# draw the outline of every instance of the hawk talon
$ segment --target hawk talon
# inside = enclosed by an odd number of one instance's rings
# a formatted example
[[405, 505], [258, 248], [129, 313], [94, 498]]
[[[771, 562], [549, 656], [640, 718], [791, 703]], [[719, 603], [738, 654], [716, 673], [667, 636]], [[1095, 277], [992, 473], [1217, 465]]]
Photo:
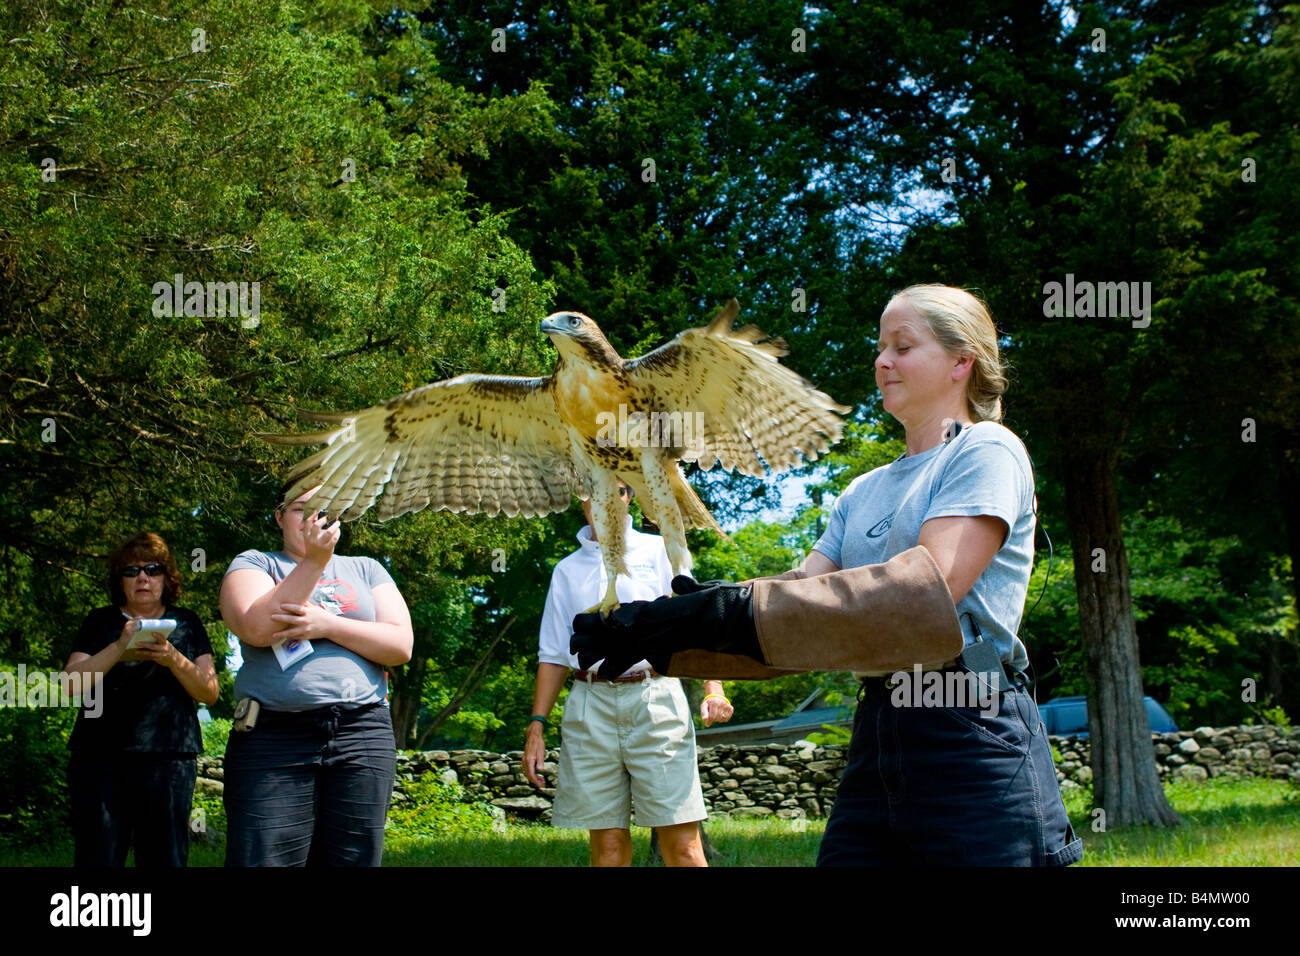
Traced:
[[620, 607], [620, 603], [616, 601], [611, 604], [607, 605], [603, 602], [596, 604], [581, 613], [590, 614], [599, 613], [603, 620], [609, 620], [613, 613]]

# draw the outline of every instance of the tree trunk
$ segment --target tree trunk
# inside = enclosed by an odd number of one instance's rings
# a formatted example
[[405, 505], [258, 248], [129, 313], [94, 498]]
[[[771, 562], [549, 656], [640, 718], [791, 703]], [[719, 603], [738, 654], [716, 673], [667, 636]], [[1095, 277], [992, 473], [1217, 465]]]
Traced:
[[469, 697], [482, 685], [488, 675], [487, 666], [497, 647], [518, 618], [512, 614], [499, 628], [492, 641], [471, 667], [453, 697], [420, 733], [417, 742], [417, 747], [422, 748], [435, 731], [451, 716], [455, 714]]
[[[1287, 547], [1291, 560], [1291, 588], [1296, 604], [1300, 608], [1300, 499], [1293, 491], [1300, 483], [1300, 434], [1289, 425], [1290, 418], [1282, 418], [1283, 423], [1272, 429], [1272, 449], [1277, 479], [1277, 494], [1283, 514]], [[1294, 630], [1287, 635], [1269, 638], [1266, 645], [1263, 703], [1271, 707], [1282, 707], [1289, 713], [1295, 713], [1300, 695], [1284, 682], [1283, 675], [1295, 655], [1296, 635]], [[1285, 606], [1279, 593], [1277, 607]], [[1284, 665], [1284, 653], [1288, 662]]]
[[1300, 607], [1300, 503], [1294, 491], [1300, 483], [1300, 454], [1297, 450], [1297, 435], [1291, 429], [1280, 426], [1275, 428], [1272, 440], [1272, 451], [1277, 475], [1278, 495], [1283, 513], [1288, 552], [1291, 558], [1292, 579], [1291, 584], [1296, 603]]
[[1132, 611], [1129, 572], [1123, 541], [1115, 481], [1116, 452], [1089, 453], [1081, 449], [1072, 454], [1068, 450], [1063, 460], [1067, 508], [1071, 525], [1079, 624], [1087, 654], [1089, 730], [1095, 806], [1105, 811], [1105, 827], [1140, 824], [1173, 825], [1181, 822], [1165, 798], [1157, 772], [1150, 729], [1145, 710], [1135, 623]]
[[1283, 673], [1281, 651], [1284, 641], [1275, 635], [1267, 635], [1264, 640], [1264, 668], [1262, 693], [1257, 696], [1257, 703], [1271, 707], [1279, 706], [1283, 692]]
[[393, 688], [392, 693], [391, 712], [396, 743], [399, 749], [407, 749], [414, 745], [418, 719], [422, 704], [422, 692], [428, 659], [423, 657], [414, 657], [411, 661], [399, 668], [394, 668], [391, 673]]

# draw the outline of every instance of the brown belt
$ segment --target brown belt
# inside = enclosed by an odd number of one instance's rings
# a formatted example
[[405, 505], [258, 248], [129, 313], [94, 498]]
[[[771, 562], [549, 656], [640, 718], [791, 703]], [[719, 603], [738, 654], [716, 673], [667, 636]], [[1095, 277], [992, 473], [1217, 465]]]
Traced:
[[611, 681], [599, 677], [596, 673], [585, 670], [575, 670], [574, 679], [578, 681], [587, 681], [592, 680], [607, 683], [631, 683], [640, 682], [650, 677], [656, 677], [660, 676], [652, 670], [648, 672], [640, 671], [631, 674], [620, 676]]

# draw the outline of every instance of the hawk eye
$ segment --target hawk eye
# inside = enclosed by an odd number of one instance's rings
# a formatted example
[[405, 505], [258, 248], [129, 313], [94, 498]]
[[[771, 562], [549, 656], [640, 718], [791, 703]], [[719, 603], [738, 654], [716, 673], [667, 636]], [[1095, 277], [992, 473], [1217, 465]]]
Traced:
[[580, 319], [576, 316], [571, 315], [568, 319], [569, 324], [574, 327], [578, 327], [580, 324]]

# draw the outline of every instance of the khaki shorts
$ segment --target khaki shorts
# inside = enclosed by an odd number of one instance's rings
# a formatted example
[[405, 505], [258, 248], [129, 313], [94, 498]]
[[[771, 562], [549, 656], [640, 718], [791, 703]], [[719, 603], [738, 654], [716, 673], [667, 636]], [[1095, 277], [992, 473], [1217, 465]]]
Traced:
[[707, 815], [698, 773], [693, 726], [688, 702], [677, 678], [651, 677], [641, 682], [612, 684], [600, 681], [575, 681], [565, 705], [552, 822], [556, 827], [583, 829], [628, 828], [630, 807], [634, 806], [637, 826], [658, 827], [703, 820]]

